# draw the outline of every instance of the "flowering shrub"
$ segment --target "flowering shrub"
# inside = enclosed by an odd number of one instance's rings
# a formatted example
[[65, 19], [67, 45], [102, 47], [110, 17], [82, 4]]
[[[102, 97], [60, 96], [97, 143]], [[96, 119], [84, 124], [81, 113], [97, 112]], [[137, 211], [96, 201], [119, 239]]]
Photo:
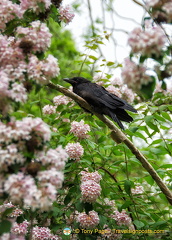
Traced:
[[[12, 0], [1, 0], [0, 5], [0, 157], [0, 240], [16, 240], [81, 239], [165, 239], [171, 239], [171, 230], [169, 208], [165, 196], [171, 201], [169, 196], [161, 192], [154, 182], [156, 173], [168, 187], [171, 183], [171, 99], [172, 88], [169, 82], [172, 72], [170, 33], [165, 31], [165, 26], [158, 23], [171, 23], [171, 1], [146, 1], [145, 8], [155, 21], [150, 24], [144, 19], [142, 27], [137, 27], [129, 34], [128, 43], [131, 50], [130, 57], [126, 58], [123, 65], [116, 62], [106, 61], [101, 51], [99, 57], [93, 55], [99, 50], [104, 41], [110, 39], [110, 34], [104, 30], [104, 38], [98, 34], [100, 21], [96, 19], [96, 26], [93, 18], [85, 46], [86, 50], [80, 58], [68, 31], [59, 32], [60, 27], [68, 24], [72, 21], [74, 14], [70, 6], [64, 7], [62, 0]], [[125, 135], [116, 129], [109, 121], [105, 120], [109, 128], [95, 116], [86, 113], [68, 97], [56, 92], [56, 88], [71, 97], [72, 93], [71, 87], [67, 93], [67, 84], [60, 80], [66, 75], [82, 75], [94, 81], [112, 93], [132, 104], [139, 112], [133, 116], [134, 121], [126, 126]], [[150, 171], [144, 171], [139, 161], [140, 157], [148, 159], [149, 164], [153, 166]], [[122, 67], [122, 78], [114, 77], [116, 69]], [[68, 226], [71, 230], [70, 236], [66, 236], [64, 230]], [[144, 231], [148, 229], [152, 231], [151, 235], [147, 232], [137, 234], [137, 231]], [[102, 1], [102, 10], [108, 7], [106, 1]], [[113, 7], [111, 0], [108, 4], [109, 13]], [[77, 2], [73, 8], [79, 13], [79, 6]], [[97, 67], [100, 61], [103, 72]], [[124, 138], [118, 140], [119, 132]], [[153, 230], [160, 230], [165, 232], [157, 233]], [[89, 38], [92, 30], [94, 37]], [[152, 178], [153, 167], [156, 171]], [[102, 28], [106, 29], [106, 20]], [[127, 146], [132, 147], [132, 151], [128, 150]], [[66, 87], [60, 87], [58, 83], [63, 85]], [[89, 10], [91, 15], [91, 4]], [[144, 156], [138, 150], [140, 149]]]
[[99, 222], [99, 218], [97, 212], [96, 213], [93, 209], [93, 211], [90, 211], [88, 214], [84, 213], [80, 213], [77, 218], [77, 222], [79, 222], [82, 228], [86, 228], [91, 229], [95, 228], [97, 226]]
[[71, 7], [69, 5], [65, 6], [65, 7], [61, 5], [59, 9], [59, 13], [60, 15], [59, 17], [60, 21], [63, 21], [67, 24], [72, 21], [75, 15], [74, 14], [72, 11]]
[[83, 147], [81, 146], [79, 142], [75, 143], [68, 143], [65, 148], [65, 149], [68, 154], [70, 158], [74, 159], [79, 160], [82, 155], [83, 155], [84, 151]]
[[152, 81], [151, 77], [146, 74], [146, 68], [144, 66], [135, 64], [135, 63], [128, 59], [125, 59], [125, 64], [121, 74], [124, 82], [125, 83], [131, 88], [134, 90], [142, 89], [141, 88], [142, 85], [146, 85], [150, 82]]
[[165, 44], [165, 37], [164, 33], [160, 27], [159, 26], [153, 27], [152, 27], [150, 23], [149, 26], [147, 23], [147, 27], [144, 31], [140, 28], [135, 28], [130, 34], [128, 40], [128, 42], [130, 46], [133, 53], [140, 53], [145, 56], [160, 55], [162, 49]]
[[71, 132], [77, 137], [80, 139], [88, 138], [89, 137], [87, 133], [90, 131], [90, 128], [88, 124], [84, 124], [84, 121], [82, 120], [79, 122], [74, 121], [71, 123], [71, 127], [70, 132]]
[[80, 186], [82, 197], [82, 201], [90, 203], [95, 202], [98, 197], [99, 197], [101, 192], [101, 188], [99, 183], [101, 178], [101, 175], [98, 174], [98, 172], [88, 173], [90, 172], [82, 171], [80, 174], [82, 175], [81, 180], [81, 186]]

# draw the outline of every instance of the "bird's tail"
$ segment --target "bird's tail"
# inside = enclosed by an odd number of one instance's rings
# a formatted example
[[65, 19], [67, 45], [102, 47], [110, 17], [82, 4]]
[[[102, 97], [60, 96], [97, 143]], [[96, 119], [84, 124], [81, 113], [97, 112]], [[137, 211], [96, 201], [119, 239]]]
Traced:
[[114, 112], [113, 112], [109, 110], [108, 114], [109, 112], [108, 116], [112, 118], [113, 121], [117, 122], [117, 124], [118, 124], [120, 128], [124, 130], [124, 126], [123, 125]]
[[131, 105], [126, 102], [124, 106], [120, 106], [121, 109], [125, 109], [129, 111], [137, 113], [137, 110], [131, 106]]
[[133, 118], [123, 109], [118, 108], [115, 112], [116, 115], [119, 120], [127, 122], [132, 122], [133, 120]]

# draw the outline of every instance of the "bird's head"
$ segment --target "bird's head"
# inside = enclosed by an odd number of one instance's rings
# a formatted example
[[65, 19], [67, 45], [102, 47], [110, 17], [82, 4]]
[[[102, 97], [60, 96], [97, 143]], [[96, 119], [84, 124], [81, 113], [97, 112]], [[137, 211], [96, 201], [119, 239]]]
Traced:
[[85, 83], [90, 81], [82, 77], [74, 77], [72, 78], [64, 78], [63, 80], [69, 83], [73, 86], [77, 85], [81, 83]]

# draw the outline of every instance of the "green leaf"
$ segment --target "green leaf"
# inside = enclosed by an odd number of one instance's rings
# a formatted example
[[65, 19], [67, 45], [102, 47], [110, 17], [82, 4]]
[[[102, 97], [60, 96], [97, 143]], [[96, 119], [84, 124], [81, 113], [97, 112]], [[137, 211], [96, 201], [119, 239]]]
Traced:
[[109, 61], [107, 64], [107, 66], [111, 66], [115, 64], [114, 62]]
[[134, 135], [135, 136], [140, 138], [147, 142], [147, 140], [145, 136], [139, 132], [135, 132]]
[[156, 132], [159, 132], [159, 130], [157, 126], [151, 122], [148, 122], [147, 124], [150, 128]]
[[100, 223], [99, 224], [103, 227], [107, 222], [107, 218], [104, 216], [103, 215], [99, 215]]
[[87, 47], [93, 49], [94, 50], [98, 48], [98, 45], [96, 44], [94, 44], [90, 47], [91, 46]]
[[158, 121], [166, 122], [166, 119], [162, 117], [158, 114], [155, 113], [154, 115], [155, 119], [160, 120]]
[[131, 193], [131, 188], [132, 182], [129, 180], [125, 180], [124, 183], [124, 188], [127, 194], [130, 195]]
[[172, 164], [164, 164], [159, 167], [161, 168], [168, 168], [172, 169]]
[[80, 201], [76, 202], [75, 206], [77, 211], [80, 212], [82, 212], [84, 208], [84, 203], [82, 202], [78, 202]]
[[133, 203], [130, 201], [125, 201], [125, 202], [120, 208], [120, 210], [125, 209]]
[[0, 232], [1, 236], [3, 233], [7, 233], [10, 232], [10, 231], [12, 224], [10, 221], [6, 220], [2, 220], [0, 223]]
[[96, 61], [97, 59], [98, 58], [92, 55], [89, 55], [89, 59], [90, 58]]
[[134, 220], [133, 222], [139, 230], [140, 228], [144, 227], [145, 224], [141, 221], [137, 220]]
[[144, 118], [144, 119], [146, 123], [148, 123], [153, 120], [154, 117], [151, 115], [147, 116]]
[[65, 206], [66, 205], [70, 203], [72, 199], [70, 195], [69, 194], [65, 197], [64, 202]]
[[163, 117], [171, 122], [171, 118], [169, 114], [166, 112], [161, 112], [161, 113]]
[[167, 222], [165, 221], [159, 221], [155, 223], [150, 227], [153, 227], [155, 229], [163, 229], [163, 227], [167, 227]]
[[150, 176], [145, 176], [144, 178], [147, 182], [149, 184], [152, 186], [154, 183], [154, 181], [152, 177]]

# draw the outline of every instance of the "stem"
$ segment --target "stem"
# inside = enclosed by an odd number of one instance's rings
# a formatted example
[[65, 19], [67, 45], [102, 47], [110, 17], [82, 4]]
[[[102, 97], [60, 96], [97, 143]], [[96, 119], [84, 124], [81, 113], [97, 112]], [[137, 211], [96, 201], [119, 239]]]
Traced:
[[[117, 184], [117, 186], [120, 192], [123, 194], [123, 190], [119, 184], [117, 179], [116, 179], [115, 175], [110, 173], [108, 170], [103, 167], [100, 167], [100, 169], [104, 170]], [[133, 212], [129, 206], [127, 208], [129, 212], [130, 218], [131, 218], [133, 223], [134, 219], [132, 215], [132, 211]], [[126, 199], [123, 195], [122, 199], [125, 201], [126, 201]], [[136, 226], [135, 227], [136, 229]]]

